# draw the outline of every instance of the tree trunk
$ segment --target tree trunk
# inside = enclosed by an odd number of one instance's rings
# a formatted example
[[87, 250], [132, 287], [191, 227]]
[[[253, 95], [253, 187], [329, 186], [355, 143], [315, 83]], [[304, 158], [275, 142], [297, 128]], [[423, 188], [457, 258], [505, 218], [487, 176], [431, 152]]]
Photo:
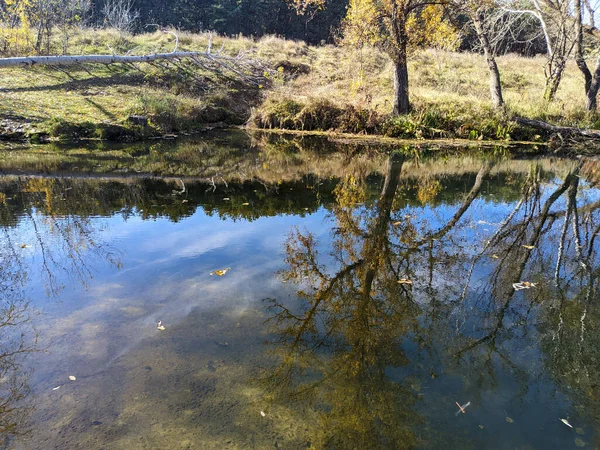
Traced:
[[575, 0], [576, 40], [576, 53], [575, 60], [579, 69], [582, 73], [584, 78], [586, 98], [585, 111], [596, 111], [597, 107], [597, 97], [600, 86], [600, 55], [596, 62], [596, 67], [593, 75], [591, 72], [585, 60], [583, 52], [583, 17], [582, 13], [581, 0]]
[[408, 113], [410, 109], [409, 96], [409, 91], [408, 70], [407, 66], [406, 53], [400, 56], [397, 61], [394, 62], [394, 95], [393, 114], [404, 114]]
[[597, 111], [597, 99], [598, 93], [600, 89], [600, 78], [599, 74], [600, 70], [600, 62], [599, 60], [598, 65], [588, 89], [586, 91], [586, 100], [585, 111]]
[[481, 12], [476, 12], [473, 16], [473, 22], [479, 39], [483, 49], [490, 73], [490, 88], [491, 100], [494, 108], [499, 109], [504, 106], [499, 68], [495, 59], [495, 55], [484, 28], [483, 22], [484, 18]]
[[554, 69], [549, 74], [546, 78], [546, 84], [543, 97], [545, 101], [553, 101], [555, 97], [561, 81], [565, 65], [566, 62], [557, 62]]

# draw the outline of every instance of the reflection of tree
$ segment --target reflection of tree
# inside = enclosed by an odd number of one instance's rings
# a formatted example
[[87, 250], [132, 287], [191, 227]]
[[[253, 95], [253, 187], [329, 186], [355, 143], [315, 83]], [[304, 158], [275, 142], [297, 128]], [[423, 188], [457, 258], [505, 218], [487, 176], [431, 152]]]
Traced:
[[[95, 259], [105, 260], [119, 268], [118, 253], [100, 240], [98, 226], [90, 217], [68, 212], [68, 203], [75, 211], [81, 198], [75, 200], [68, 198], [69, 189], [61, 180], [34, 178], [19, 180], [11, 185], [13, 195], [0, 199], [0, 215], [2, 222], [0, 229], [0, 342], [0, 445], [8, 443], [12, 436], [27, 432], [26, 422], [30, 407], [27, 398], [29, 391], [28, 383], [29, 373], [23, 367], [25, 357], [29, 354], [40, 350], [33, 320], [36, 312], [29, 304], [30, 282], [38, 272], [48, 295], [57, 296], [65, 285], [65, 279], [85, 286], [94, 273], [93, 263]], [[15, 206], [20, 213], [15, 215]]]
[[[498, 355], [503, 362], [531, 383], [531, 377], [541, 377], [544, 373], [529, 372], [525, 377], [525, 370], [512, 361], [511, 350], [518, 340], [531, 335], [532, 342], [539, 343], [547, 373], [561, 386], [568, 385], [577, 393], [578, 403], [583, 404], [578, 413], [591, 417], [598, 417], [600, 412], [600, 378], [598, 374], [599, 341], [595, 332], [600, 320], [598, 276], [600, 271], [596, 246], [600, 229], [600, 203], [595, 192], [588, 193], [581, 175], [582, 164], [577, 164], [554, 186], [542, 186], [539, 179], [539, 171], [534, 165], [523, 187], [521, 199], [500, 224], [496, 232], [480, 246], [481, 250], [473, 259], [462, 297], [464, 301], [473, 273], [480, 264], [488, 262], [492, 271], [486, 272], [484, 285], [476, 293], [480, 314], [478, 336], [468, 338], [456, 354], [461, 358], [479, 349], [484, 357], [479, 363], [481, 367], [491, 368], [492, 353]], [[513, 284], [525, 280], [538, 283], [525, 297], [513, 289]], [[470, 358], [469, 364], [477, 364]]]
[[[317, 408], [317, 430], [314, 437], [318, 448], [410, 448], [416, 443], [409, 427], [418, 419], [411, 409], [414, 399], [409, 390], [389, 377], [385, 369], [404, 365], [406, 361], [401, 345], [404, 336], [411, 327], [418, 310], [407, 288], [398, 283], [399, 262], [390, 247], [391, 212], [403, 160], [395, 157], [390, 162], [383, 189], [375, 205], [364, 209], [360, 215], [352, 215], [352, 207], [338, 206], [333, 211], [339, 225], [334, 245], [336, 261], [339, 269], [331, 275], [320, 262], [314, 237], [299, 232], [293, 233], [287, 243], [287, 262], [289, 269], [282, 274], [284, 280], [310, 286], [298, 292], [303, 304], [298, 313], [275, 301], [271, 305], [277, 325], [279, 340], [276, 347], [282, 358], [282, 364], [269, 376], [269, 381], [281, 397], [307, 402]], [[359, 181], [348, 178], [337, 193], [342, 205], [349, 205], [364, 198]]]
[[33, 178], [25, 181], [21, 190], [23, 194], [28, 196], [24, 219], [30, 224], [34, 232], [35, 245], [40, 251], [42, 262], [42, 276], [48, 294], [57, 295], [64, 286], [59, 283], [58, 274], [67, 275], [72, 281], [81, 283], [86, 287], [88, 281], [93, 275], [91, 264], [92, 255], [100, 259], [106, 260], [117, 267], [121, 265], [117, 254], [109, 247], [100, 243], [96, 236], [97, 230], [90, 217], [82, 216], [72, 213], [57, 214], [55, 205], [58, 201], [69, 203], [61, 181], [56, 179]]
[[[494, 213], [495, 224], [484, 221], [485, 231], [468, 217], [479, 212], [477, 199], [489, 194], [494, 182], [493, 163], [483, 162], [463, 198], [442, 216], [436, 212], [419, 215], [411, 199], [398, 195], [400, 162], [390, 163], [382, 191], [375, 202], [371, 202], [365, 177], [346, 177], [334, 191], [337, 202], [331, 209], [335, 224], [329, 259], [319, 253], [319, 245], [312, 235], [296, 231], [290, 236], [286, 248], [288, 268], [282, 278], [298, 286], [301, 306], [287, 306], [272, 300], [278, 340], [274, 345], [281, 359], [269, 380], [283, 399], [303, 400], [318, 410], [318, 441], [322, 446], [336, 448], [368, 446], [375, 441], [382, 447], [408, 447], [416, 441], [407, 439], [413, 402], [407, 389], [391, 380], [388, 368], [406, 365], [410, 355], [403, 351], [402, 343], [409, 340], [418, 345], [417, 356], [428, 364], [407, 369], [419, 377], [435, 376], [434, 366], [469, 372], [478, 387], [497, 385], [499, 369], [511, 374], [520, 384], [519, 397], [547, 373], [524, 366], [518, 358], [525, 346], [540, 346], [548, 373], [561, 385], [565, 383], [582, 391], [586, 408], [598, 416], [600, 396], [597, 367], [599, 342], [593, 331], [600, 321], [597, 253], [593, 247], [600, 237], [600, 203], [596, 192], [590, 192], [582, 178], [582, 164], [574, 164], [561, 180], [550, 179], [533, 163], [528, 175], [520, 179], [521, 193]], [[421, 204], [431, 201], [441, 192], [437, 180], [429, 180], [412, 193]], [[536, 287], [521, 294], [512, 285], [524, 281], [536, 282]]]
[[21, 262], [19, 252], [8, 234], [4, 233], [0, 250], [2, 257], [2, 263], [0, 267], [0, 446], [6, 445], [11, 437], [24, 432], [23, 424], [26, 420], [29, 409], [19, 404], [28, 395], [28, 374], [22, 368], [23, 359], [29, 353], [35, 351], [37, 339], [36, 333], [31, 324], [32, 312], [24, 292], [27, 275]]

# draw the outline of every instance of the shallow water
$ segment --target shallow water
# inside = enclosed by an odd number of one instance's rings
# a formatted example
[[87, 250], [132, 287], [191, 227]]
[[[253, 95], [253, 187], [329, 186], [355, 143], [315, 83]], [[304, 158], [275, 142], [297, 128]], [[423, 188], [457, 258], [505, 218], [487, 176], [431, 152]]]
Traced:
[[[505, 152], [443, 153], [418, 160], [368, 148], [342, 147], [329, 154], [326, 143], [289, 140], [283, 142], [247, 141], [238, 137], [173, 144], [166, 157], [137, 149], [120, 173], [100, 176], [80, 149], [75, 163], [69, 150], [59, 150], [52, 177], [15, 176], [19, 171], [40, 172], [30, 161], [3, 163], [10, 174], [0, 178], [2, 341], [0, 352], [0, 426], [7, 449], [278, 448], [386, 449], [417, 448], [503, 449], [600, 448], [600, 350], [597, 240], [600, 229], [599, 165], [592, 161], [511, 159]], [[156, 172], [159, 160], [162, 173], [182, 178], [147, 178], [144, 174]], [[521, 282], [535, 283], [519, 291], [512, 284]], [[210, 272], [230, 268], [222, 277]]]

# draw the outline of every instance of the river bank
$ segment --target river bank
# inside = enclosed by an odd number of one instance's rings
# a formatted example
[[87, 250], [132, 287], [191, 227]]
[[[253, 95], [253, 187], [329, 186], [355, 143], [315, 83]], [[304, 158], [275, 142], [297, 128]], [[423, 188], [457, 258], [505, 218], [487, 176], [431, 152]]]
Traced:
[[[259, 39], [212, 37], [208, 34], [181, 33], [178, 37], [180, 51], [204, 51], [209, 43], [231, 57], [242, 54], [271, 68], [261, 85], [235, 80], [179, 63], [170, 67], [147, 64], [103, 66], [93, 65], [57, 69], [40, 67], [3, 69], [0, 73], [0, 139], [33, 142], [100, 140], [127, 142], [189, 134], [208, 129], [247, 125], [252, 128], [288, 131], [311, 131], [417, 140], [435, 139], [480, 141], [552, 143], [552, 134], [514, 123], [515, 116], [542, 120], [565, 126], [600, 128], [598, 115], [583, 112], [583, 83], [574, 64], [569, 64], [556, 100], [550, 104], [541, 99], [544, 82], [542, 58], [527, 58], [511, 55], [498, 58], [508, 107], [499, 113], [489, 105], [486, 62], [477, 54], [427, 50], [413, 56], [409, 73], [413, 111], [400, 117], [389, 114], [393, 85], [391, 64], [386, 55], [374, 49], [357, 50], [329, 45], [317, 47], [273, 37]], [[68, 54], [106, 54], [106, 46], [117, 54], [165, 52], [173, 50], [174, 36], [160, 32], [133, 36], [108, 30], [83, 30], [71, 39]]]

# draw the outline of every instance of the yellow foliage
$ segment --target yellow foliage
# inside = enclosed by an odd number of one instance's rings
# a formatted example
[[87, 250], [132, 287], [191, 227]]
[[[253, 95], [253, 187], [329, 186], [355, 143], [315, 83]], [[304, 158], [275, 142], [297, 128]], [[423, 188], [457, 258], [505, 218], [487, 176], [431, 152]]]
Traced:
[[420, 183], [418, 188], [417, 195], [417, 199], [423, 206], [435, 199], [442, 190], [443, 189], [441, 184], [438, 180], [433, 179]]
[[28, 193], [43, 193], [44, 195], [46, 206], [46, 210], [47, 214], [52, 214], [53, 210], [53, 201], [54, 197], [53, 190], [54, 180], [50, 179], [39, 178], [35, 178], [27, 181], [23, 188], [23, 192]]
[[366, 186], [364, 181], [351, 176], [349, 176], [335, 187], [334, 194], [340, 207], [345, 208], [351, 208], [358, 204], [363, 203], [366, 199]]
[[409, 43], [412, 48], [422, 48], [433, 47], [451, 51], [457, 49], [459, 42], [459, 32], [454, 26], [444, 19], [444, 10], [442, 6], [438, 5], [428, 5], [418, 14], [411, 14], [407, 21], [407, 31], [409, 38]]
[[344, 43], [353, 47], [359, 48], [368, 45], [377, 45], [382, 39], [381, 33], [377, 22], [378, 8], [374, 0], [350, 0], [346, 16], [343, 22], [344, 39]]
[[[343, 23], [344, 42], [352, 47], [359, 48], [366, 46], [378, 46], [392, 48], [398, 45], [391, 37], [392, 19], [390, 2], [384, 2], [373, 0], [350, 0], [348, 11]], [[457, 29], [444, 18], [444, 7], [437, 5], [429, 5], [421, 9], [410, 13], [406, 19], [405, 25], [409, 49], [413, 51], [418, 48], [434, 47], [449, 50], [457, 49], [459, 33]]]

